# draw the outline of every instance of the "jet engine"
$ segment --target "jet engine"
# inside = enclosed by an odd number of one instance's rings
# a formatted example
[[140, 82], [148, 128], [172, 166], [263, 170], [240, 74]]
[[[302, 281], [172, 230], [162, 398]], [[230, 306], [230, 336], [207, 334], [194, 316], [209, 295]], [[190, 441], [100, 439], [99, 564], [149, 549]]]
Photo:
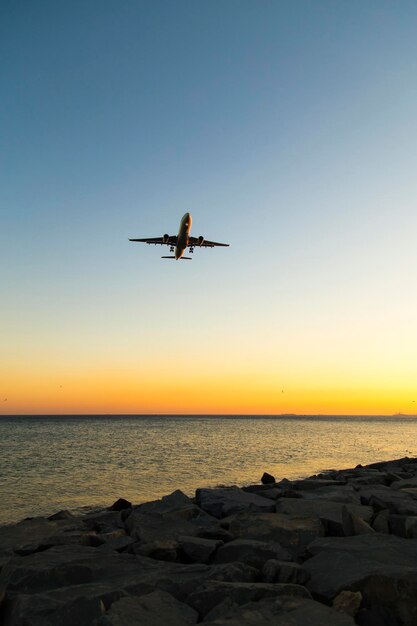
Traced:
[[204, 242], [204, 237], [200, 235], [198, 238], [198, 245], [201, 247]]
[[168, 234], [164, 234], [163, 237], [163, 243], [165, 244], [169, 243], [169, 236]]

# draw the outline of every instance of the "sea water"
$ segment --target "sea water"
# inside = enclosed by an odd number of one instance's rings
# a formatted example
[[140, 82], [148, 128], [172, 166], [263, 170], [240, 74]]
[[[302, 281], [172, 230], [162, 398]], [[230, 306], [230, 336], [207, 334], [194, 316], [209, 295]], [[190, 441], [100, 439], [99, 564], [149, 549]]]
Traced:
[[0, 417], [0, 524], [18, 521], [26, 516], [49, 515], [61, 509], [79, 511], [86, 507], [108, 506], [121, 496], [135, 503], [156, 499], [179, 488], [191, 496], [197, 487], [253, 483], [259, 481], [265, 470], [278, 479], [301, 477], [333, 468], [342, 468], [405, 456], [417, 456], [417, 419], [399, 416], [391, 417], [308, 416], [304, 417], [273, 416], [267, 417], [233, 416], [131, 416], [16, 416]]

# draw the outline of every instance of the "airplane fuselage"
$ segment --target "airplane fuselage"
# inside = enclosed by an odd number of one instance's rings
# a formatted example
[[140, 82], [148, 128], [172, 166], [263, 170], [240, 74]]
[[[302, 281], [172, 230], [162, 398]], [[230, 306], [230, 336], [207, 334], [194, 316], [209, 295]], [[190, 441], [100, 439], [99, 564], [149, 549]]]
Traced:
[[181, 220], [177, 238], [177, 242], [175, 250], [175, 259], [178, 260], [182, 257], [185, 251], [188, 244], [189, 239], [189, 235], [192, 223], [192, 218], [191, 213], [187, 212], [182, 218]]

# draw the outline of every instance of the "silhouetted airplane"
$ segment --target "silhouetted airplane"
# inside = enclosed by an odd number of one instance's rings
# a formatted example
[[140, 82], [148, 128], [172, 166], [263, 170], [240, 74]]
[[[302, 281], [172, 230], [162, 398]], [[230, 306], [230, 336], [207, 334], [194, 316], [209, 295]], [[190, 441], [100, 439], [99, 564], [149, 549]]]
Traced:
[[161, 245], [166, 245], [170, 246], [170, 252], [174, 252], [175, 248], [175, 256], [163, 256], [160, 258], [176, 259], [174, 260], [184, 259], [191, 260], [191, 257], [183, 257], [184, 253], [187, 247], [189, 248], [189, 252], [193, 254], [195, 246], [202, 247], [210, 247], [210, 248], [218, 246], [224, 247], [228, 247], [230, 244], [219, 243], [207, 240], [203, 236], [199, 236], [198, 238], [189, 236], [192, 223], [192, 218], [191, 213], [187, 212], [181, 220], [178, 235], [171, 236], [165, 233], [162, 237], [133, 239], [129, 239], [129, 241], [138, 242], [143, 242], [148, 244]]

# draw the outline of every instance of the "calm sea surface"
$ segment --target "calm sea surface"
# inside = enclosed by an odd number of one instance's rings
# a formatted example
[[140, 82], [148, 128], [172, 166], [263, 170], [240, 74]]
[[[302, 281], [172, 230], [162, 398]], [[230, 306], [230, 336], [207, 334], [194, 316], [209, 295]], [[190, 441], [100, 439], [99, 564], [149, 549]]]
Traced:
[[264, 470], [272, 473], [277, 479], [305, 476], [330, 468], [344, 468], [376, 461], [405, 456], [417, 456], [417, 418], [393, 417], [303, 417], [114, 416], [63, 416], [0, 417], [0, 524], [16, 521], [27, 516], [50, 514], [65, 508], [74, 510], [89, 506], [106, 506], [122, 496], [136, 503], [157, 498], [178, 488], [191, 495], [197, 487], [258, 482]]

